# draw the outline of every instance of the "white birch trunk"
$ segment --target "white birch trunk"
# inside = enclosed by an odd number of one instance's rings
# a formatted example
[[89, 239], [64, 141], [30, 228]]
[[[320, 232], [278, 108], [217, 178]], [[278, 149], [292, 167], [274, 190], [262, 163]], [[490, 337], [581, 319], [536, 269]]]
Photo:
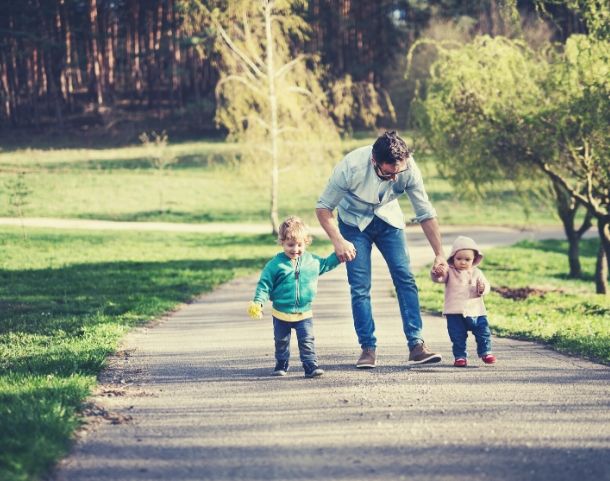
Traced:
[[275, 84], [274, 53], [274, 49], [272, 31], [272, 18], [273, 0], [265, 0], [265, 7], [266, 54], [268, 89], [270, 113], [270, 130], [271, 172], [271, 189], [270, 218], [272, 225], [273, 234], [277, 235], [279, 231], [279, 218], [278, 214], [279, 194], [278, 190], [279, 182], [278, 135], [277, 102]]

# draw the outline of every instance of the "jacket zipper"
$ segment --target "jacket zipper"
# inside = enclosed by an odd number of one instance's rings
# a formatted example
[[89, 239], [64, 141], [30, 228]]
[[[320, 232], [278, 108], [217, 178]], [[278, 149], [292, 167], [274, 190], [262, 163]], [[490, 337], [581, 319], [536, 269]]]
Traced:
[[300, 267], [301, 257], [298, 257], [296, 262], [295, 271], [295, 309], [297, 309], [299, 305], [299, 296], [300, 298], [299, 283]]

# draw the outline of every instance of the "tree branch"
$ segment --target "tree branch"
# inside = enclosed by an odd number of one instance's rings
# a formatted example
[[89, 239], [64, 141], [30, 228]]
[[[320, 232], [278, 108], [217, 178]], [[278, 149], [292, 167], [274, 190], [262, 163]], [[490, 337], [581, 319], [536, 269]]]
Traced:
[[254, 47], [256, 42], [253, 39], [248, 19], [248, 15], [244, 12], [242, 20], [244, 27], [244, 36], [246, 45], [249, 51], [257, 65], [264, 65], [264, 62], [260, 56], [259, 56]]
[[224, 29], [216, 19], [214, 22], [219, 32], [227, 47], [248, 66], [250, 70], [260, 77], [264, 77], [265, 75], [251, 59], [243, 52], [237, 47]]
[[286, 73], [300, 61], [306, 58], [306, 56], [300, 53], [297, 57], [292, 60], [281, 67], [275, 74], [276, 78], [280, 77]]
[[250, 89], [256, 94], [264, 96], [266, 94], [257, 87], [257, 86], [253, 84], [243, 77], [238, 75], [230, 75], [223, 78], [218, 82], [216, 87], [217, 89], [223, 84], [230, 81], [234, 81], [242, 83]]
[[569, 192], [571, 196], [578, 200], [590, 209], [596, 217], [600, 216], [607, 215], [600, 207], [599, 203], [594, 200], [589, 194], [587, 196], [583, 195], [571, 186], [566, 179], [551, 168], [548, 163], [540, 161], [540, 165], [543, 171], [549, 175], [554, 180], [564, 187]]

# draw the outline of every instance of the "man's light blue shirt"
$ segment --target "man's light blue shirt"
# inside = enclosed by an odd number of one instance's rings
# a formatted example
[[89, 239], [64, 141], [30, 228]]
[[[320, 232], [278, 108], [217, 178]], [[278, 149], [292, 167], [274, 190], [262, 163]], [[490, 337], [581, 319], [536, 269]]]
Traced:
[[406, 171], [397, 175], [396, 180], [383, 180], [376, 174], [372, 161], [372, 146], [367, 146], [355, 150], [346, 155], [335, 168], [315, 207], [333, 210], [337, 208], [339, 216], [344, 223], [357, 227], [363, 232], [375, 215], [394, 227], [402, 229], [405, 225], [404, 215], [398, 202], [398, 197], [407, 193], [416, 215], [412, 220], [418, 223], [438, 216], [430, 202], [423, 183], [421, 172], [413, 159], [409, 158]]

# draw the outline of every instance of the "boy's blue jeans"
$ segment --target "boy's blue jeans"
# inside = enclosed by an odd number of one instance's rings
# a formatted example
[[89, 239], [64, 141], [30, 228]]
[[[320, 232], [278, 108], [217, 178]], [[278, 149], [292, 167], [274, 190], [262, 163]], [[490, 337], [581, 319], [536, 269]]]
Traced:
[[291, 330], [295, 329], [297, 337], [301, 362], [317, 362], [314, 343], [313, 326], [313, 319], [311, 318], [296, 322], [287, 322], [273, 317], [275, 348], [275, 357], [277, 361], [287, 361], [290, 357], [290, 348]]
[[404, 231], [392, 226], [375, 216], [369, 225], [362, 232], [356, 227], [350, 226], [344, 223], [339, 218], [339, 226], [342, 236], [356, 247], [356, 256], [354, 260], [346, 263], [346, 267], [351, 291], [352, 311], [356, 333], [360, 344], [364, 348], [376, 348], [375, 325], [372, 313], [371, 302], [371, 255], [372, 245], [375, 244], [383, 256], [387, 264], [396, 290], [403, 326], [403, 330], [406, 336], [409, 349], [422, 342], [422, 324], [417, 287], [409, 265], [410, 261]]
[[462, 358], [467, 358], [466, 343], [468, 331], [472, 332], [475, 338], [477, 346], [477, 353], [479, 357], [483, 356], [491, 352], [491, 333], [486, 316], [471, 317], [467, 317], [460, 314], [447, 314], [447, 327], [450, 338], [452, 342], [452, 350], [455, 359]]

